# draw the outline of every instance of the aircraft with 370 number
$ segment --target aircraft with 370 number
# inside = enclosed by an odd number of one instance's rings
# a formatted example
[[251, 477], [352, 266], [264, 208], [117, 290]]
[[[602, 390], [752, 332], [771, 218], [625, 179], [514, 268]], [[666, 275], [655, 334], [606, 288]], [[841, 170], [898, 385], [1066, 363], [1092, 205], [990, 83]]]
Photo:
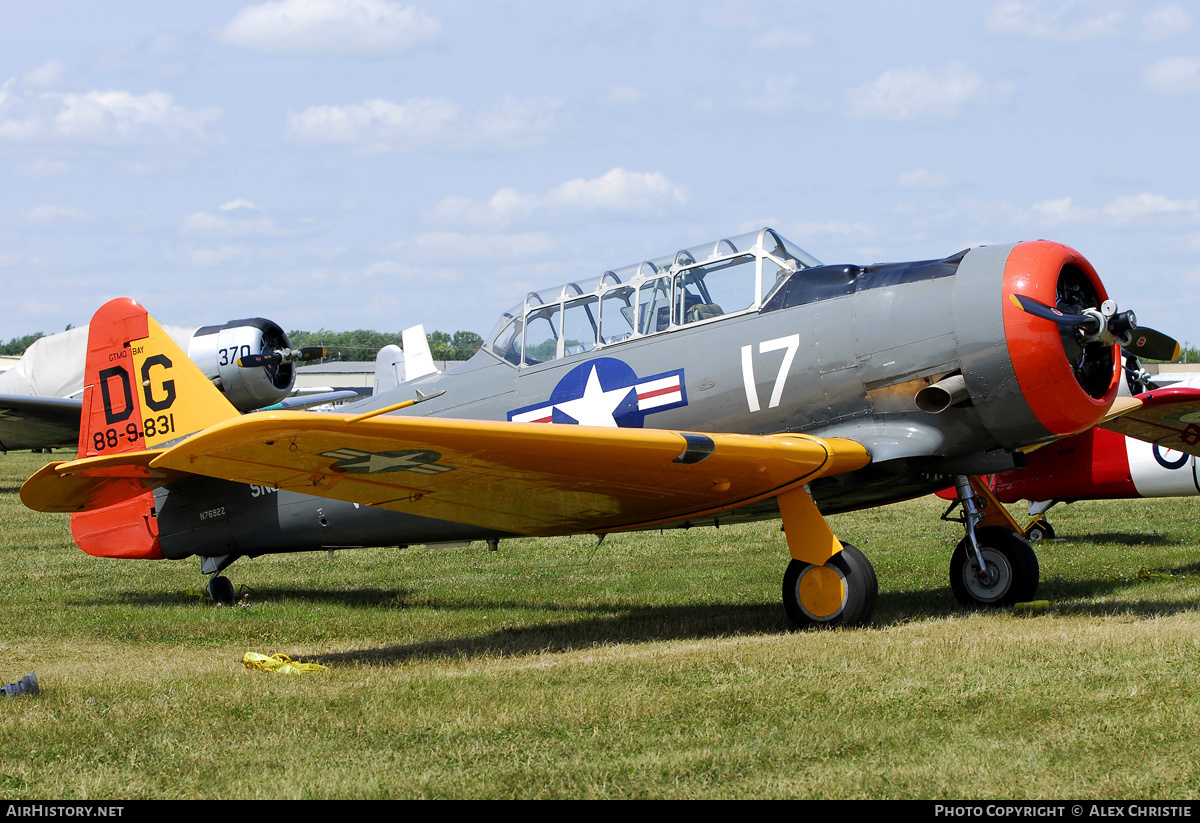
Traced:
[[[1136, 355], [1172, 360], [1179, 346], [1163, 333], [1139, 327], [1132, 311], [1119, 311], [1090, 262], [1069, 246], [1043, 241], [977, 247], [936, 260], [863, 266], [823, 264], [767, 227], [600, 273], [589, 279], [530, 293], [502, 317], [475, 357], [442, 373], [412, 374], [395, 388], [332, 413], [272, 412], [241, 416], [132, 299], [111, 300], [92, 319], [78, 459], [48, 464], [23, 485], [22, 500], [32, 509], [72, 513], [73, 538], [90, 555], [147, 559], [199, 557], [214, 600], [232, 599], [234, 586], [221, 572], [237, 559], [278, 552], [478, 541], [494, 546], [505, 538], [708, 526], [781, 517], [789, 558], [783, 580], [783, 608], [797, 626], [860, 626], [870, 621], [879, 589], [874, 569], [861, 550], [836, 538], [823, 515], [910, 499], [952, 485], [964, 536], [950, 558], [950, 588], [965, 606], [996, 606], [1032, 599], [1039, 583], [1038, 557], [981, 476], [1020, 468], [1028, 450], [1084, 431], [1141, 405], [1118, 395], [1122, 347]], [[1191, 425], [1167, 415], [1158, 440], [1174, 449]], [[244, 368], [266, 368], [279, 357], [268, 349], [240, 359]]]

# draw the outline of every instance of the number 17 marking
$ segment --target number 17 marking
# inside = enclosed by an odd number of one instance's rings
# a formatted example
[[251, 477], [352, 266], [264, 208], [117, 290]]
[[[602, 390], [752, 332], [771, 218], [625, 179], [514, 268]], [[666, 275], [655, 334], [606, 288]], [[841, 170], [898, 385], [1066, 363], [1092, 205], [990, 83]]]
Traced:
[[[787, 376], [799, 346], [799, 333], [788, 336], [761, 342], [759, 346], [759, 353], [763, 354], [783, 349], [785, 353], [780, 366], [770, 398], [768, 408], [774, 408], [779, 406]], [[741, 358], [744, 383], [749, 410], [754, 413], [761, 409], [753, 367], [753, 344], [741, 347]]]

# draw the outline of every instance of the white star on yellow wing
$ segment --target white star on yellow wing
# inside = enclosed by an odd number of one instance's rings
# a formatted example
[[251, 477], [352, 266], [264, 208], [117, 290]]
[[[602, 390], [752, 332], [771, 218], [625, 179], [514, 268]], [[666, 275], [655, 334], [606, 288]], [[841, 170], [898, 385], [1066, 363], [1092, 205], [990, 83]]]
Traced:
[[617, 427], [613, 413], [625, 400], [633, 388], [629, 386], [607, 391], [602, 388], [597, 374], [596, 366], [593, 366], [586, 383], [584, 393], [581, 397], [561, 403], [555, 404], [555, 408], [574, 419], [581, 425]]

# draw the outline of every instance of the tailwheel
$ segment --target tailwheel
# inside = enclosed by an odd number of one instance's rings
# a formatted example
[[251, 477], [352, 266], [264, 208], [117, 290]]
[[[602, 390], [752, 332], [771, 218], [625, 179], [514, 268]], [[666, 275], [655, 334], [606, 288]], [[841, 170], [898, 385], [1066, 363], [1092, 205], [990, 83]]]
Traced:
[[1036, 543], [1045, 540], [1053, 540], [1055, 537], [1055, 531], [1047, 518], [1043, 517], [1036, 520], [1028, 526], [1025, 532], [1026, 539], [1031, 543]]
[[783, 601], [786, 613], [793, 623], [799, 628], [867, 625], [872, 617], [878, 594], [878, 583], [873, 567], [863, 553], [851, 544], [842, 543], [844, 548], [820, 567], [793, 559], [786, 570], [783, 583]]
[[215, 575], [209, 579], [207, 586], [207, 590], [212, 602], [220, 604], [233, 605], [236, 598], [236, 594], [234, 586], [229, 578], [222, 575]]
[[1000, 527], [985, 527], [976, 529], [976, 538], [985, 566], [982, 570], [969, 537], [960, 541], [951, 558], [950, 571], [951, 589], [959, 603], [967, 607], [996, 607], [1031, 600], [1036, 592], [1040, 574], [1038, 560], [1031, 546], [1016, 533]]

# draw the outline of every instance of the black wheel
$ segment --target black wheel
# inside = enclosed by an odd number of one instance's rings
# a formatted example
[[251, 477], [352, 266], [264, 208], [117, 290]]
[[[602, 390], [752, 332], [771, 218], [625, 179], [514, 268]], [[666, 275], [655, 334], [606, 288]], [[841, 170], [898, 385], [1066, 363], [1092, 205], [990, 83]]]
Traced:
[[213, 602], [220, 604], [231, 605], [235, 602], [236, 596], [234, 586], [228, 577], [218, 575], [214, 575], [209, 581], [207, 588], [210, 597]]
[[877, 580], [873, 567], [863, 553], [852, 545], [843, 543], [843, 549], [821, 567], [792, 559], [785, 573], [783, 584], [783, 602], [786, 613], [793, 623], [799, 628], [845, 626], [849, 627], [867, 625], [872, 617], [878, 594]]
[[1030, 525], [1025, 534], [1026, 539], [1031, 543], [1037, 543], [1043, 540], [1053, 540], [1055, 537], [1055, 532], [1051, 524], [1046, 518], [1042, 517]]
[[951, 557], [950, 572], [951, 589], [959, 603], [968, 607], [996, 607], [1031, 600], [1036, 592], [1039, 580], [1039, 564], [1035, 553], [1030, 545], [1016, 533], [999, 527], [986, 527], [977, 530], [976, 535], [986, 568], [981, 571], [969, 538], [961, 540]]

